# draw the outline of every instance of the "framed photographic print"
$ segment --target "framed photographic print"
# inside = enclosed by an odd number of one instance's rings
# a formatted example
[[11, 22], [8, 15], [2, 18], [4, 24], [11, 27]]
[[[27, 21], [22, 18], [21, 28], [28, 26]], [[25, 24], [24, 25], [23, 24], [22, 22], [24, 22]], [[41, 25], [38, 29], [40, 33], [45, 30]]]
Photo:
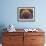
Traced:
[[17, 10], [17, 19], [18, 21], [27, 22], [34, 22], [35, 20], [35, 7], [18, 7]]

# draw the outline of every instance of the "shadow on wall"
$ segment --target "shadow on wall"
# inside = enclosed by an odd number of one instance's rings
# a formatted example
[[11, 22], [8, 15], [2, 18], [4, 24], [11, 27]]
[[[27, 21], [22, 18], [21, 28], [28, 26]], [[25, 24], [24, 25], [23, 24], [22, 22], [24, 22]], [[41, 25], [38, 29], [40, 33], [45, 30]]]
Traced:
[[2, 43], [2, 39], [3, 33], [4, 32], [6, 31], [2, 30], [6, 27], [5, 26], [4, 24], [0, 24], [0, 43]]

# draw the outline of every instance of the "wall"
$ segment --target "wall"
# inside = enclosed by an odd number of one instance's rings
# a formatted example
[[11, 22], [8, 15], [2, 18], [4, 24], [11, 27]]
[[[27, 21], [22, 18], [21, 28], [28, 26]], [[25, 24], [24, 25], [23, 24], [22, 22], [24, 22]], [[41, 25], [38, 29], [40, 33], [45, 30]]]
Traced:
[[[17, 28], [28, 28], [31, 27], [29, 28], [34, 27], [40, 27], [38, 26], [45, 28], [46, 28], [46, 5], [45, 7], [46, 1], [44, 0], [1, 0], [1, 10], [0, 21], [0, 25], [3, 24], [7, 26], [7, 25], [12, 24]], [[17, 7], [35, 7], [35, 22], [18, 22], [17, 19]]]

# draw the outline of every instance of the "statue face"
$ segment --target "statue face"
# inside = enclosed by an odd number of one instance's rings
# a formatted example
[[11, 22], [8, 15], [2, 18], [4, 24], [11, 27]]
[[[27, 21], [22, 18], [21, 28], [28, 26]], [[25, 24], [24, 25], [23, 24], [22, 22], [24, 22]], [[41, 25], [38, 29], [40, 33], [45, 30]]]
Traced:
[[20, 18], [24, 19], [28, 19], [33, 18], [33, 13], [32, 9], [21, 9], [20, 14], [21, 12], [20, 17]]

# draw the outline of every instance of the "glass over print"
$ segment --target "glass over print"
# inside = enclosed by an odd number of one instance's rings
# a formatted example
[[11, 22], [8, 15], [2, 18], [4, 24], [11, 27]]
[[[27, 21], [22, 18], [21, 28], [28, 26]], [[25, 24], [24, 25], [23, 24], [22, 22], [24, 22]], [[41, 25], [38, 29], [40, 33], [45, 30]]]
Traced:
[[18, 15], [17, 18], [18, 21], [30, 21], [30, 22], [35, 20], [35, 7], [18, 7], [17, 12]]

